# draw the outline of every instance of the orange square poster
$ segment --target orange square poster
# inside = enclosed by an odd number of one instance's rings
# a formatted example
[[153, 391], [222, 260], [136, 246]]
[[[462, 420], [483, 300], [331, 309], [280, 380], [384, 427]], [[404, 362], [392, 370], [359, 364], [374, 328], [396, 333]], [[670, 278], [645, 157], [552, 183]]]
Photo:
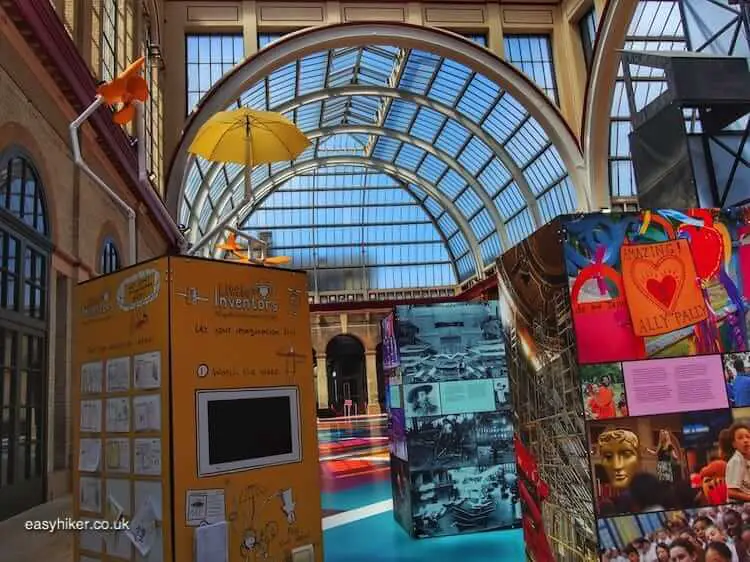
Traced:
[[635, 333], [639, 336], [654, 336], [668, 333], [701, 322], [707, 318], [708, 313], [699, 284], [688, 241], [680, 239], [661, 243], [624, 245], [621, 250], [622, 276], [627, 303]]

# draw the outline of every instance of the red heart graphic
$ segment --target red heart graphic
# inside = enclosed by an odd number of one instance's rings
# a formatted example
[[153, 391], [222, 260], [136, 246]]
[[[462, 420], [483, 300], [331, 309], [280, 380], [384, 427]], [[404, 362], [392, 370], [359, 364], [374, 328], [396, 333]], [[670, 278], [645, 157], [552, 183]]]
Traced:
[[677, 281], [672, 275], [667, 275], [658, 281], [655, 279], [649, 279], [646, 284], [647, 291], [659, 302], [666, 308], [669, 309], [677, 288]]
[[682, 226], [679, 230], [689, 233], [689, 244], [698, 277], [703, 280], [711, 279], [718, 271], [720, 266], [723, 254], [723, 240], [720, 234], [714, 228], [701, 228], [691, 225]]

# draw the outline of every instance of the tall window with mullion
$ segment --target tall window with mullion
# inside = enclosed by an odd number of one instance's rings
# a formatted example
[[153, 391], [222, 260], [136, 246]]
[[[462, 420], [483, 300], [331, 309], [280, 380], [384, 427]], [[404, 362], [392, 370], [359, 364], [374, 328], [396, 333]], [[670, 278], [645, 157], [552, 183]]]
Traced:
[[100, 78], [104, 81], [109, 81], [113, 80], [117, 72], [117, 48], [118, 42], [117, 37], [119, 5], [117, 0], [102, 0], [101, 19], [101, 59]]
[[187, 97], [187, 109], [188, 113], [192, 112], [206, 93], [230, 70], [244, 58], [244, 45], [242, 33], [234, 34], [190, 34], [186, 36]]
[[143, 50], [147, 60], [144, 74], [148, 85], [149, 97], [144, 107], [144, 117], [145, 121], [144, 132], [146, 163], [146, 168], [152, 176], [151, 181], [161, 194], [162, 188], [162, 162], [163, 158], [162, 151], [162, 112], [163, 106], [159, 78], [160, 69], [149, 56], [151, 41], [151, 30], [148, 18], [144, 18], [145, 28]]
[[595, 8], [591, 7], [580, 19], [578, 23], [579, 32], [585, 61], [588, 70], [590, 71], [593, 60], [595, 42], [597, 27], [597, 18]]
[[559, 104], [558, 93], [556, 81], [551, 39], [549, 35], [505, 35], [504, 40], [505, 59], [524, 73], [543, 91], [552, 99], [555, 104]]

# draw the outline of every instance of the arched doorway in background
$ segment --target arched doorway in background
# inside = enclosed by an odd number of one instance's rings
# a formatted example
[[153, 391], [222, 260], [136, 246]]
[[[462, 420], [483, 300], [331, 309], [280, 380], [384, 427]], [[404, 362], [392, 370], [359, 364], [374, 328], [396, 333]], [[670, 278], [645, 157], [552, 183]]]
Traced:
[[365, 354], [364, 346], [356, 337], [349, 335], [338, 335], [329, 341], [326, 351], [328, 386], [328, 400], [335, 412], [341, 416], [344, 412], [345, 400], [352, 400], [352, 414], [356, 412], [365, 413], [368, 398], [367, 393]]

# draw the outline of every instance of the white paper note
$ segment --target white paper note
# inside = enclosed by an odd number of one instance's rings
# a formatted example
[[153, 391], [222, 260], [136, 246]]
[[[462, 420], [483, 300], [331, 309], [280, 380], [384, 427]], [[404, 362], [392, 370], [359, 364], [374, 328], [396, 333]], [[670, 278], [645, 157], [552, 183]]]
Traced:
[[81, 409], [80, 430], [83, 432], [92, 432], [99, 433], [102, 429], [102, 400], [85, 400], [81, 402]]
[[107, 377], [107, 392], [118, 392], [130, 390], [130, 357], [122, 357], [120, 358], [112, 359], [107, 362], [106, 371]]
[[135, 431], [159, 431], [161, 427], [160, 395], [146, 395], [133, 398], [134, 418], [134, 427]]
[[135, 474], [142, 475], [161, 475], [161, 439], [134, 439], [135, 453]]
[[213, 524], [225, 520], [225, 493], [223, 489], [210, 489], [208, 490], [188, 490], [186, 494], [186, 524], [189, 526], [198, 526], [202, 524]]
[[150, 498], [147, 498], [139, 507], [130, 523], [130, 527], [125, 533], [142, 556], [147, 556], [152, 548], [156, 538], [158, 517]]
[[85, 511], [98, 513], [102, 511], [101, 481], [99, 478], [81, 477], [80, 482], [79, 497], [81, 510]]
[[160, 388], [161, 384], [161, 353], [157, 351], [134, 356], [135, 368], [135, 389], [151, 389]]
[[130, 404], [128, 398], [113, 398], [107, 400], [107, 411], [106, 428], [107, 432], [117, 433], [128, 432], [130, 428]]
[[228, 562], [228, 525], [225, 521], [214, 524], [196, 527], [194, 537], [194, 562]]
[[123, 508], [115, 498], [108, 494], [104, 517], [106, 521], [113, 523], [120, 521], [123, 516], [124, 512]]
[[131, 469], [130, 466], [130, 440], [127, 438], [117, 438], [115, 439], [108, 439], [106, 443], [106, 449], [105, 460], [107, 471], [112, 472], [122, 472], [129, 473]]
[[95, 439], [83, 438], [80, 440], [79, 457], [79, 471], [84, 472], [96, 472], [100, 469], [102, 443], [100, 439]]
[[84, 363], [81, 367], [81, 394], [98, 394], [102, 392], [103, 386], [103, 363], [101, 362]]

